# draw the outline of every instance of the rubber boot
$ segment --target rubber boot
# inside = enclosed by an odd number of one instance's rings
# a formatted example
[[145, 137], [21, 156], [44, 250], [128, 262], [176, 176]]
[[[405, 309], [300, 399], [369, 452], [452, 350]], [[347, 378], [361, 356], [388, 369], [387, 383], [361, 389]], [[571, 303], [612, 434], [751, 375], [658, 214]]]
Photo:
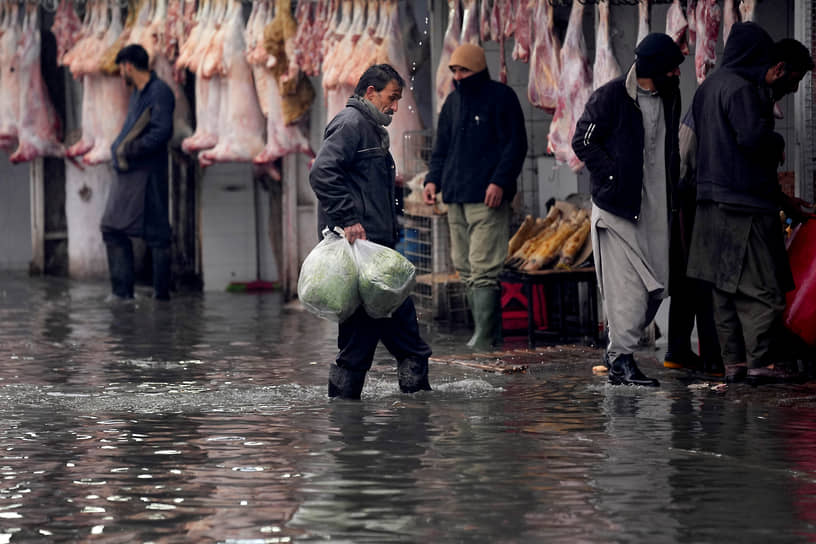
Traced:
[[472, 311], [475, 330], [467, 345], [477, 351], [490, 349], [502, 345], [501, 316], [501, 290], [493, 287], [476, 287], [471, 290]]
[[171, 272], [170, 261], [171, 257], [169, 248], [151, 248], [153, 283], [154, 292], [153, 297], [158, 300], [170, 300], [170, 276]]
[[106, 249], [112, 292], [114, 296], [124, 299], [132, 299], [134, 296], [134, 263], [133, 248], [128, 238], [127, 244], [121, 243], [106, 243]]
[[609, 383], [613, 385], [635, 385], [656, 387], [659, 386], [658, 380], [649, 378], [642, 373], [637, 366], [632, 354], [621, 354], [612, 363], [609, 370], [608, 379]]
[[365, 380], [366, 372], [345, 369], [340, 367], [333, 363], [329, 372], [328, 395], [330, 398], [337, 397], [345, 399], [359, 400]]
[[400, 390], [404, 393], [414, 393], [421, 390], [430, 391], [431, 389], [428, 378], [428, 359], [419, 359], [412, 357], [408, 357], [398, 363], [398, 378]]

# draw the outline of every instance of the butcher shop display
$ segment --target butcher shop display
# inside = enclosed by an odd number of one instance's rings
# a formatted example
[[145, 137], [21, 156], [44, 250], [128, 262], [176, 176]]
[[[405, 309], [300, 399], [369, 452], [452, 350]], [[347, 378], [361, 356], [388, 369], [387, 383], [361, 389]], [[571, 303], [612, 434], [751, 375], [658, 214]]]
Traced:
[[591, 252], [591, 243], [589, 243], [590, 221], [587, 210], [575, 207], [565, 202], [551, 207], [546, 217], [536, 218], [528, 215], [510, 240], [508, 246], [508, 256], [505, 262], [505, 267], [526, 272], [532, 272], [543, 269], [563, 269], [568, 270], [586, 264]]

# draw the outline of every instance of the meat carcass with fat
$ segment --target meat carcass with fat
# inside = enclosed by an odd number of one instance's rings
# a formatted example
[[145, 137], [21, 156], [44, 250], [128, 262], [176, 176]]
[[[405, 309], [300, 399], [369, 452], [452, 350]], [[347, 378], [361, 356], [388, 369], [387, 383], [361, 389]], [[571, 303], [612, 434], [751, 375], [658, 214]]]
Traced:
[[610, 13], [610, 6], [608, 1], [602, 1], [597, 4], [598, 20], [598, 28], [596, 34], [596, 42], [595, 59], [593, 67], [593, 85], [595, 89], [617, 77], [621, 74], [620, 67], [615, 57], [611, 46], [609, 21]]
[[732, 27], [734, 23], [739, 21], [739, 13], [734, 3], [734, 0], [724, 0], [722, 11], [723, 25], [723, 45], [725, 46]]
[[524, 62], [528, 62], [530, 56], [531, 46], [531, 37], [533, 33], [533, 21], [538, 19], [534, 18], [538, 3], [534, 0], [521, 0], [518, 5], [517, 12], [511, 12], [507, 17], [515, 20], [514, 29], [515, 44], [512, 53], [512, 59]]
[[637, 45], [651, 32], [651, 11], [650, 0], [638, 0], [638, 31], [636, 41]]
[[68, 0], [61, 0], [57, 8], [51, 30], [55, 37], [57, 44], [57, 58], [62, 59], [66, 52], [71, 49], [79, 38], [82, 24], [73, 7], [73, 3]]
[[689, 55], [688, 36], [688, 23], [679, 0], [673, 0], [673, 1], [667, 12], [666, 25], [666, 34], [670, 36], [680, 47], [684, 55]]
[[405, 172], [403, 137], [405, 133], [419, 130], [423, 128], [413, 91], [410, 84], [411, 78], [405, 52], [405, 47], [400, 25], [398, 4], [397, 0], [382, 0], [386, 2], [385, 16], [388, 23], [388, 29], [385, 34], [386, 38], [379, 48], [378, 62], [385, 62], [393, 66], [406, 82], [398, 108], [391, 123], [387, 128], [391, 144], [391, 152], [396, 164], [397, 176]]
[[686, 16], [688, 24], [688, 44], [690, 48], [696, 46], [697, 26], [696, 8], [697, 0], [687, 0], [686, 7]]
[[755, 12], [756, 0], [740, 0], [739, 6], [740, 20], [742, 22], [754, 22]]
[[17, 126], [20, 98], [20, 73], [14, 69], [13, 61], [17, 50], [21, 29], [18, 21], [19, 13], [19, 5], [15, 3], [5, 4], [6, 11], [2, 26], [3, 31], [0, 35], [0, 149], [13, 149], [16, 145], [18, 130]]
[[9, 159], [12, 163], [29, 161], [38, 156], [64, 157], [65, 147], [60, 143], [61, 133], [61, 125], [47, 91], [41, 72], [41, 34], [39, 30], [38, 5], [29, 5], [22, 25], [21, 40], [12, 62], [14, 69], [19, 72], [20, 104], [17, 127], [18, 131], [18, 146]]
[[702, 82], [710, 71], [714, 68], [716, 61], [716, 47], [722, 15], [722, 11], [716, 0], [699, 0], [696, 8], [697, 36], [697, 43], [695, 51], [695, 62], [696, 76], [698, 83]]
[[351, 24], [348, 30], [343, 37], [338, 43], [333, 54], [333, 61], [327, 66], [323, 74], [324, 82], [324, 86], [329, 89], [337, 88], [341, 83], [341, 75], [345, 66], [349, 63], [353, 61], [355, 47], [360, 38], [366, 30], [366, 4], [364, 0], [354, 0], [353, 7], [353, 15]]
[[82, 162], [89, 165], [96, 165], [111, 160], [111, 146], [121, 130], [127, 115], [130, 91], [119, 76], [93, 75], [97, 80], [96, 98], [99, 100], [96, 104], [97, 113], [96, 130], [93, 148], [82, 156]]
[[554, 23], [549, 0], [535, 0], [535, 10], [533, 20], [533, 39], [530, 56], [528, 83], [528, 100], [535, 106], [550, 112], [555, 112], [558, 102], [558, 86], [561, 80], [561, 48], [554, 31]]
[[232, 0], [224, 25], [223, 60], [225, 86], [218, 115], [219, 119], [219, 132], [216, 146], [199, 154], [199, 161], [203, 167], [217, 162], [251, 161], [264, 147], [263, 139], [264, 121], [256, 95], [251, 71], [246, 59], [241, 4], [238, 0]]
[[443, 104], [446, 98], [453, 88], [453, 76], [450, 71], [449, 64], [452, 53], [458, 47], [461, 33], [460, 10], [460, 0], [448, 0], [448, 22], [446, 31], [444, 35], [442, 49], [436, 73], [436, 98], [437, 112], [440, 111]]
[[383, 42], [383, 37], [376, 34], [379, 26], [379, 12], [381, 4], [376, 0], [367, 0], [367, 17], [364, 31], [354, 47], [351, 57], [341, 72], [340, 81], [345, 84], [355, 86], [366, 69], [375, 64], [378, 47]]
[[583, 111], [592, 89], [592, 73], [587, 58], [587, 53], [582, 25], [584, 4], [575, 1], [572, 6], [561, 55], [561, 76], [558, 82], [558, 101], [548, 135], [548, 150], [553, 153], [558, 163], [567, 163], [574, 172], [583, 168], [583, 163], [575, 156], [571, 144], [577, 120]]
[[462, 31], [460, 43], [470, 43], [479, 45], [479, 15], [476, 3], [476, 0], [462, 0], [463, 6]]

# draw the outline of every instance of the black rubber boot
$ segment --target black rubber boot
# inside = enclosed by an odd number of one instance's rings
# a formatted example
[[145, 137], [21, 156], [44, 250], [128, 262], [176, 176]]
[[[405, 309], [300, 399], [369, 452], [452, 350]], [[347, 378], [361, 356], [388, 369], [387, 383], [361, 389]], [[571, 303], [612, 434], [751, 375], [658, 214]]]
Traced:
[[474, 350], [487, 350], [502, 345], [501, 314], [501, 290], [493, 287], [477, 287], [470, 290], [472, 304], [471, 309], [474, 321], [475, 330], [473, 336], [466, 344]]
[[337, 397], [347, 399], [358, 400], [360, 399], [366, 375], [366, 371], [357, 371], [345, 369], [340, 367], [332, 363], [329, 373], [328, 394], [330, 398]]
[[617, 385], [635, 385], [656, 387], [659, 386], [658, 380], [649, 378], [642, 373], [637, 366], [632, 354], [624, 354], [618, 356], [612, 363], [609, 371], [608, 378], [610, 384]]
[[170, 295], [171, 257], [170, 252], [170, 248], [151, 248], [153, 283], [154, 292], [153, 297], [158, 300], [170, 300]]
[[428, 378], [428, 360], [410, 357], [403, 360], [398, 363], [398, 378], [400, 390], [404, 393], [414, 393], [422, 390], [427, 391], [431, 390]]
[[114, 296], [126, 299], [132, 299], [134, 295], [134, 262], [133, 249], [130, 240], [125, 238], [126, 244], [117, 239], [115, 243], [106, 243], [106, 249], [112, 292]]

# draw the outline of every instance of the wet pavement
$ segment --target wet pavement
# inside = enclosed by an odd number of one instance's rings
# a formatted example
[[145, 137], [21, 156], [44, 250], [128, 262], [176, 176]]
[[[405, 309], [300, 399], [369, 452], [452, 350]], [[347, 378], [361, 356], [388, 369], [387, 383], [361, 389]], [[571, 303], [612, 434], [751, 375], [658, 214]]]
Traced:
[[1, 274], [0, 287], [0, 542], [223, 543], [312, 542], [807, 542], [816, 540], [816, 390], [810, 385], [712, 388], [680, 372], [664, 371], [647, 353], [642, 366], [662, 380], [659, 390], [610, 386], [589, 370], [598, 361], [599, 351], [565, 346], [503, 356], [524, 370], [503, 374], [451, 363], [469, 332], [429, 326], [424, 333], [441, 361], [431, 364], [432, 391], [406, 397], [398, 392], [395, 369], [386, 351], [378, 352], [361, 403], [326, 399], [326, 367], [333, 358], [336, 326], [283, 303], [280, 294], [182, 293], [166, 304], [142, 297], [134, 303], [107, 303], [107, 285]]

